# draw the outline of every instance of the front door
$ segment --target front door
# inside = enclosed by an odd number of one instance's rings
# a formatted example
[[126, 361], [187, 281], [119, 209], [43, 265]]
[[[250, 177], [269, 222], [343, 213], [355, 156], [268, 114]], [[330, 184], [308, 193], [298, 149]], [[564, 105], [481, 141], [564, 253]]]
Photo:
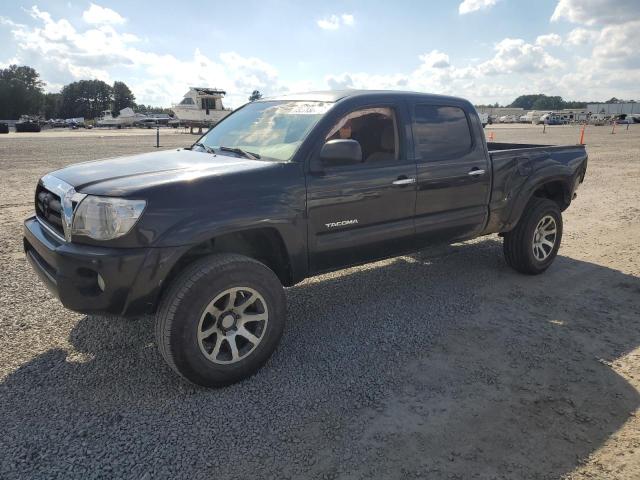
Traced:
[[413, 219], [416, 197], [416, 164], [408, 158], [403, 126], [406, 121], [403, 113], [395, 106], [384, 105], [357, 109], [342, 117], [327, 134], [325, 140], [341, 138], [358, 140], [363, 152], [363, 162], [355, 165], [328, 167], [321, 173], [309, 174], [307, 182], [309, 258], [311, 274], [395, 255], [411, 249], [414, 243], [414, 228]]

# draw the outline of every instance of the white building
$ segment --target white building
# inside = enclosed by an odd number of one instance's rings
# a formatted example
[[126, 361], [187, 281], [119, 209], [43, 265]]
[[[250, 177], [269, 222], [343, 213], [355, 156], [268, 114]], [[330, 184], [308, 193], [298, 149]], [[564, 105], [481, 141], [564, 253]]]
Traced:
[[622, 102], [620, 103], [598, 103], [588, 104], [586, 110], [591, 113], [603, 113], [607, 115], [628, 114], [640, 114], [640, 103], [636, 102]]

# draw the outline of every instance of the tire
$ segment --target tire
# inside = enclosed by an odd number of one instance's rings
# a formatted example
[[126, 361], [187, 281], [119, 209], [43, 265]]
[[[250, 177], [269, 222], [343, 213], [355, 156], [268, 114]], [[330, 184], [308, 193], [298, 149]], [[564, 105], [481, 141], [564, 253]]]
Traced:
[[[503, 250], [507, 264], [520, 273], [535, 275], [542, 273], [550, 266], [557, 254], [561, 241], [563, 228], [561, 211], [556, 203], [548, 199], [534, 197], [529, 201], [522, 216], [514, 229], [504, 234]], [[555, 235], [547, 233], [555, 230]], [[553, 245], [549, 246], [550, 241]]]
[[[162, 299], [156, 317], [156, 341], [163, 358], [174, 371], [190, 382], [207, 387], [218, 387], [232, 384], [252, 375], [267, 361], [279, 343], [284, 327], [286, 315], [286, 302], [282, 285], [273, 271], [258, 261], [236, 254], [216, 254], [204, 258], [191, 265], [175, 279]], [[231, 294], [235, 300], [231, 306]]]

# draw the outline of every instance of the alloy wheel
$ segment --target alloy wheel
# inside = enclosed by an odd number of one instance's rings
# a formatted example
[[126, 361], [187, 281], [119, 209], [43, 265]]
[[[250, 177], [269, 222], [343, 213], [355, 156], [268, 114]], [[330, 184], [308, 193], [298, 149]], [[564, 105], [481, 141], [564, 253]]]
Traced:
[[534, 256], [538, 261], [545, 261], [551, 254], [555, 245], [557, 237], [557, 227], [555, 218], [550, 215], [545, 215], [538, 223], [534, 231], [532, 247]]
[[217, 364], [232, 364], [242, 360], [252, 353], [264, 338], [269, 318], [266, 301], [260, 293], [250, 287], [234, 287], [223, 291], [214, 298], [205, 308], [198, 325], [197, 337], [200, 349], [207, 359]]

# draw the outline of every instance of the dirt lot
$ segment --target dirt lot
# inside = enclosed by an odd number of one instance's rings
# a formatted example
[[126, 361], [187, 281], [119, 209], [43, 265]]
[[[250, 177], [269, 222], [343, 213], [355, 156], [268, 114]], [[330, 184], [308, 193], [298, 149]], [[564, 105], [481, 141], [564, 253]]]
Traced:
[[[0, 136], [0, 453], [0, 478], [387, 478], [640, 479], [640, 124], [612, 135], [608, 127], [589, 127], [586, 136], [590, 158], [587, 179], [565, 217], [564, 241], [556, 261], [546, 274], [532, 278], [514, 273], [503, 262], [500, 238], [493, 236], [310, 279], [287, 290], [289, 318], [282, 344], [268, 365], [252, 379], [222, 390], [204, 390], [183, 383], [167, 369], [152, 343], [152, 319], [125, 320], [83, 316], [65, 310], [42, 287], [22, 257], [21, 220], [31, 213], [33, 189], [39, 176], [67, 163], [152, 150], [156, 138], [149, 131], [13, 134]], [[578, 141], [577, 127], [542, 127], [494, 126], [495, 140], [563, 144]], [[194, 137], [164, 130], [160, 141], [166, 149], [187, 145]]]

